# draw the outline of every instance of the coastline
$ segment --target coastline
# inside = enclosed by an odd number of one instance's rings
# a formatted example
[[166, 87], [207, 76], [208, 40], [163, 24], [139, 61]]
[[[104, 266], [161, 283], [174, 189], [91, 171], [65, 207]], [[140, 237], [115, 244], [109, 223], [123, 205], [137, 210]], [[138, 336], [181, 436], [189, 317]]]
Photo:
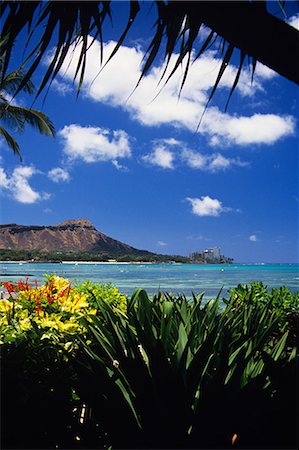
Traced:
[[[136, 262], [130, 261], [120, 261], [122, 262], [114, 261], [58, 261], [60, 262], [52, 261], [37, 261], [19, 260], [15, 261], [11, 260], [9, 261], [0, 261], [0, 264], [21, 264], [19, 265], [26, 264], [59, 264], [82, 265], [136, 265], [146, 265], [161, 264], [161, 262], [144, 262], [140, 261]], [[183, 264], [181, 263], [170, 263], [173, 264]]]
[[136, 265], [143, 264], [141, 265], [148, 264], [156, 264], [158, 263], [150, 262], [134, 262], [124, 261], [120, 262], [116, 261], [62, 261], [62, 264], [66, 264], [85, 265], [121, 265], [136, 264]]

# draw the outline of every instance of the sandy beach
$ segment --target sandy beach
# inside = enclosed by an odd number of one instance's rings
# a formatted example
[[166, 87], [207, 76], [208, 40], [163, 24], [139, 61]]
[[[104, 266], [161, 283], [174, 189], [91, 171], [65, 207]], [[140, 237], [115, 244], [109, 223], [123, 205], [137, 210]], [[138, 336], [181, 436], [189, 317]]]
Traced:
[[27, 264], [59, 264], [84, 265], [133, 265], [131, 264], [140, 265], [146, 265], [158, 264], [160, 263], [150, 262], [134, 262], [130, 261], [126, 262], [122, 261], [123, 262], [113, 261], [63, 261], [59, 262], [47, 261], [28, 261], [25, 260], [21, 261], [0, 261], [0, 263], [7, 264], [20, 264], [18, 265]]

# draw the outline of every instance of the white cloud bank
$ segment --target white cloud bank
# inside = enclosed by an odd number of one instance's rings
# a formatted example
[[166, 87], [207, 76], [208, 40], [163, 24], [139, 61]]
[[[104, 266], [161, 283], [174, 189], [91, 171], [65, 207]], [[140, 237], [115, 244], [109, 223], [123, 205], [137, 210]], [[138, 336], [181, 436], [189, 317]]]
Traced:
[[32, 166], [20, 166], [13, 170], [11, 177], [7, 175], [3, 168], [0, 168], [0, 187], [3, 191], [8, 193], [10, 195], [17, 201], [24, 204], [32, 204], [37, 202], [37, 201], [50, 199], [50, 194], [46, 193], [40, 193], [36, 191], [30, 186], [29, 181], [34, 174], [39, 173], [37, 169]]
[[[176, 72], [162, 90], [159, 82], [164, 66], [158, 68], [154, 67], [143, 79], [137, 89], [133, 92], [141, 73], [142, 61], [144, 54], [141, 50], [123, 45], [117, 53], [99, 75], [100, 45], [96, 42], [89, 50], [83, 87], [84, 95], [93, 100], [116, 107], [120, 107], [129, 112], [132, 118], [144, 125], [153, 126], [164, 124], [169, 124], [175, 127], [182, 127], [195, 131], [204, 108], [211, 88], [214, 84], [219, 70], [220, 60], [216, 58], [214, 52], [208, 52], [191, 65], [187, 79], [179, 101], [178, 93], [184, 70], [184, 66]], [[249, 117], [222, 113], [217, 107], [208, 108], [198, 132], [205, 134], [210, 140], [210, 144], [225, 145], [237, 145], [244, 146], [254, 144], [272, 144], [281, 138], [290, 135], [294, 132], [295, 122], [293, 117], [270, 114], [254, 114]], [[254, 82], [251, 86], [251, 76], [249, 71], [242, 72], [237, 90], [241, 96], [251, 96], [264, 89], [262, 85], [264, 81], [273, 78], [276, 74], [264, 66], [257, 64]], [[68, 79], [72, 81], [75, 73], [75, 69], [79, 56], [79, 47], [69, 54], [74, 56], [67, 61], [62, 68], [62, 72], [66, 72], [64, 80]], [[229, 65], [218, 88], [230, 89], [233, 83], [237, 71], [236, 67]], [[115, 42], [111, 41], [104, 45], [105, 62], [115, 46]], [[175, 57], [171, 59], [169, 72], [173, 66]], [[160, 89], [159, 95], [154, 99]]]
[[203, 196], [200, 198], [193, 198], [187, 197], [186, 199], [191, 203], [192, 209], [192, 213], [198, 216], [203, 217], [207, 216], [218, 217], [221, 213], [228, 212], [232, 210], [232, 208], [223, 206], [221, 201], [217, 199], [214, 199], [208, 196]]
[[84, 127], [76, 124], [72, 124], [65, 127], [57, 133], [63, 141], [63, 150], [70, 160], [82, 160], [87, 163], [110, 161], [118, 168], [120, 167], [117, 162], [117, 158], [127, 158], [131, 156], [131, 148], [128, 134], [122, 130], [116, 130], [112, 131], [107, 129], [96, 127]]

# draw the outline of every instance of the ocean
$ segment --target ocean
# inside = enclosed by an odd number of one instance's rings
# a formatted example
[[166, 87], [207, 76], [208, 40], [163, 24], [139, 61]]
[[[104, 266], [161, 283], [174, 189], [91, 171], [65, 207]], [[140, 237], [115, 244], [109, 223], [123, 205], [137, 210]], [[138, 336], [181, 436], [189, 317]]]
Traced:
[[284, 285], [294, 292], [299, 290], [299, 264], [242, 264], [220, 265], [178, 264], [118, 264], [64, 263], [60, 264], [44, 263], [24, 263], [0, 262], [0, 281], [16, 281], [29, 275], [29, 282], [37, 279], [40, 284], [44, 281], [44, 274], [55, 274], [77, 282], [88, 280], [100, 283], [111, 283], [126, 295], [131, 295], [136, 288], [144, 288], [151, 295], [159, 291], [178, 293], [183, 293], [190, 297], [192, 293], [198, 294], [205, 291], [205, 299], [215, 298], [222, 288], [221, 296], [225, 296], [229, 288], [235, 287], [239, 284], [249, 283], [253, 281], [261, 281], [269, 288], [278, 287]]

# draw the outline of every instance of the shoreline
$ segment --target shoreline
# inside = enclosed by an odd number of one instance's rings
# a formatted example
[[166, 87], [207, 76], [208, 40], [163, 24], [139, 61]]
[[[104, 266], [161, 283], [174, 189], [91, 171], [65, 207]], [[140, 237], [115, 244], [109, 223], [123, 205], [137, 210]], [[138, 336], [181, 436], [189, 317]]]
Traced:
[[184, 264], [182, 263], [175, 263], [151, 262], [147, 262], [119, 261], [121, 262], [115, 261], [58, 261], [60, 262], [52, 261], [27, 261], [29, 260], [14, 261], [10, 260], [12, 261], [0, 261], [0, 264], [20, 264], [18, 265], [27, 264], [58, 264], [56, 265], [62, 264], [85, 265], [126, 265], [130, 264], [139, 265], [143, 265], [164, 264]]
[[53, 264], [57, 265], [61, 264], [72, 265], [70, 264], [77, 265], [156, 265], [160, 264], [175, 265], [190, 265], [213, 266], [217, 265], [222, 266], [237, 266], [247, 265], [256, 266], [279, 265], [299, 265], [299, 262], [288, 262], [284, 263], [280, 262], [273, 262], [269, 263], [265, 262], [245, 262], [223, 263], [197, 263], [175, 262], [171, 262], [167, 261], [163, 262], [135, 261], [75, 261], [58, 261], [60, 262], [52, 261], [39, 261], [17, 260], [0, 260], [0, 264], [17, 264], [21, 265], [26, 264]]

